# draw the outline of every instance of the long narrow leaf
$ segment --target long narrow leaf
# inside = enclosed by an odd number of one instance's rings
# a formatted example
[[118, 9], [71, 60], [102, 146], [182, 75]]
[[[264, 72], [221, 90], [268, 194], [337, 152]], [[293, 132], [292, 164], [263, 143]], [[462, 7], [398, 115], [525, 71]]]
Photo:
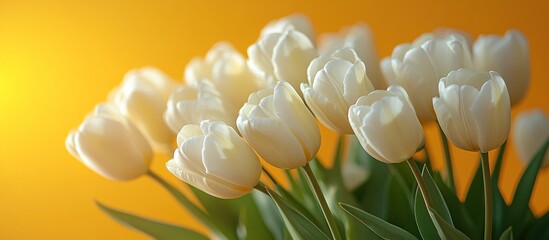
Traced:
[[531, 161], [522, 175], [516, 189], [511, 206], [510, 213], [510, 218], [514, 222], [512, 224], [515, 237], [519, 236], [524, 228], [525, 223], [526, 215], [525, 215], [529, 209], [529, 204], [536, 179], [543, 160], [549, 146], [549, 139], [547, 139], [545, 143], [538, 151]]
[[443, 219], [434, 209], [430, 208], [429, 210], [429, 214], [434, 217], [438, 231], [441, 232], [444, 237], [444, 239], [455, 240], [470, 240], [467, 236], [458, 230]]
[[158, 240], [184, 239], [193, 240], [207, 240], [208, 238], [202, 235], [191, 230], [185, 228], [138, 216], [125, 212], [108, 207], [99, 202], [96, 202], [97, 206], [105, 213], [111, 217], [118, 222], [124, 225], [137, 230], [150, 236]]
[[369, 228], [379, 236], [385, 239], [390, 239], [417, 240], [417, 238], [413, 235], [399, 227], [391, 224], [379, 218], [360, 209], [344, 203], [340, 203], [341, 208], [342, 208], [350, 215], [357, 219]]
[[283, 218], [290, 233], [294, 239], [316, 239], [320, 240], [324, 239], [326, 240], [330, 239], [324, 232], [309, 219], [293, 207], [275, 192], [267, 190], [269, 194], [275, 203], [279, 210]]
[[[514, 238], [513, 239], [513, 234], [512, 227], [510, 227], [502, 233], [499, 239], [502, 240], [513, 240]], [[542, 238], [537, 238], [540, 239]]]

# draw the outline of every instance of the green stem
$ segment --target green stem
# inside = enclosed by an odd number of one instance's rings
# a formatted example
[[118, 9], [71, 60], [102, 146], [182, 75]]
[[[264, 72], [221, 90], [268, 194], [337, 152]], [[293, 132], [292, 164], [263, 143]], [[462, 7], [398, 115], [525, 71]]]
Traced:
[[489, 158], [488, 153], [481, 153], [481, 163], [483, 176], [484, 194], [485, 201], [484, 206], [485, 204], [484, 233], [484, 240], [491, 240], [492, 230], [492, 196], [491, 181], [489, 165]]
[[309, 181], [310, 186], [314, 191], [316, 198], [320, 205], [324, 216], [327, 222], [333, 238], [335, 240], [341, 240], [341, 236], [338, 229], [335, 221], [330, 210], [315, 176], [308, 163], [303, 167]]
[[412, 160], [406, 160], [414, 176], [417, 183], [419, 189], [422, 195], [427, 209], [434, 209], [432, 203], [430, 196], [428, 192], [424, 181], [418, 168], [416, 163]]
[[231, 234], [231, 230], [225, 227], [221, 227], [213, 222], [210, 217], [203, 211], [186, 198], [181, 192], [155, 173], [150, 171], [146, 174], [150, 177], [163, 187], [176, 199], [195, 217], [203, 224], [212, 230], [217, 238], [226, 239], [235, 239], [234, 234]]
[[450, 151], [449, 144], [447, 138], [439, 124], [437, 123], [440, 132], [441, 138], [443, 144], [443, 148], [445, 157], [445, 165], [447, 176], [447, 184], [450, 189], [455, 192], [456, 190], [452, 165]]

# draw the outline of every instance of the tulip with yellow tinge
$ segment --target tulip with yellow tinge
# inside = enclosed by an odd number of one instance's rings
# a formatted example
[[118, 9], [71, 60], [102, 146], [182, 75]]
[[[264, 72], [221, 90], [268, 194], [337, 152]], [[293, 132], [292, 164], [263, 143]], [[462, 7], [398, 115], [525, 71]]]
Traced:
[[258, 184], [262, 169], [259, 159], [255, 153], [250, 147], [238, 134], [233, 128], [222, 122], [205, 120], [199, 125], [187, 125], [181, 129], [177, 137], [178, 147], [174, 153], [173, 159], [169, 160], [166, 164], [167, 169], [178, 178], [199, 189], [215, 197], [226, 199], [231, 199], [240, 197], [250, 192]]
[[111, 94], [111, 98], [122, 114], [130, 119], [140, 130], [153, 146], [154, 150], [167, 153], [173, 149], [171, 145], [175, 135], [164, 121], [163, 116], [169, 96], [174, 92], [180, 84], [172, 80], [158, 69], [149, 67], [129, 71], [125, 76], [121, 86]]
[[[540, 109], [536, 109], [531, 111], [523, 112], [516, 116], [513, 126], [513, 139], [518, 154], [521, 160], [526, 164], [530, 162], [543, 145], [549, 138], [549, 119], [545, 113]], [[542, 167], [549, 167], [549, 154], [545, 154], [542, 164]]]
[[286, 169], [292, 169], [304, 166], [317, 154], [320, 146], [320, 132], [315, 119], [295, 90], [288, 82], [279, 82], [272, 88], [264, 89], [250, 95], [247, 103], [240, 109], [240, 113], [237, 122], [238, 128], [242, 135], [259, 155], [269, 163], [276, 167]]
[[509, 95], [504, 81], [497, 72], [492, 72], [476, 71], [465, 69], [458, 69], [460, 70], [450, 72], [447, 77], [441, 79], [439, 85], [439, 93], [440, 97], [436, 97], [432, 100], [438, 121], [445, 134], [452, 143], [459, 148], [469, 151], [479, 151], [484, 153], [497, 148], [506, 140], [510, 129], [510, 104]]
[[235, 109], [239, 109], [246, 101], [249, 95], [253, 92], [259, 90], [262, 86], [258, 79], [252, 74], [247, 65], [246, 60], [233, 46], [226, 42], [221, 42], [214, 45], [208, 52], [204, 58], [196, 57], [186, 66], [185, 73], [185, 77], [186, 81], [189, 85], [198, 86], [200, 81], [208, 81], [212, 82], [216, 89], [224, 99], [226, 99]]
[[164, 119], [167, 124], [174, 133], [178, 133], [183, 126], [190, 124], [199, 124], [204, 120], [212, 120], [223, 121], [231, 126], [235, 126], [236, 118], [238, 114], [238, 109], [233, 107], [229, 102], [225, 100], [210, 81], [199, 81], [196, 86], [190, 85], [184, 85], [177, 89], [170, 97], [168, 101], [166, 110], [164, 114]]
[[66, 140], [66, 147], [70, 154], [79, 160], [92, 170], [104, 177], [112, 180], [125, 181], [134, 179], [145, 174], [149, 171], [149, 166], [152, 159], [152, 151], [150, 145], [140, 131], [112, 105], [108, 104], [99, 104], [91, 115], [86, 118], [79, 128], [71, 132]]
[[[447, 76], [450, 71], [462, 68], [472, 68], [472, 60], [470, 50], [466, 41], [461, 35], [450, 34], [440, 38], [434, 37], [418, 45], [420, 43], [408, 44], [403, 44], [395, 47], [391, 57], [384, 59], [381, 63], [381, 68], [385, 78], [389, 84], [398, 84], [405, 88], [416, 111], [418, 118], [423, 122], [430, 122], [436, 119], [432, 105], [432, 98], [438, 96], [437, 88], [439, 80], [443, 77]], [[425, 40], [431, 37], [424, 37]], [[423, 41], [421, 38], [416, 41]]]
[[315, 33], [311, 23], [309, 19], [306, 15], [300, 14], [294, 14], [269, 22], [261, 31], [261, 36], [268, 35], [274, 33], [282, 33], [288, 30], [295, 30], [301, 32], [307, 36], [310, 40], [314, 42], [316, 37], [315, 38]]
[[379, 59], [376, 50], [372, 34], [368, 26], [363, 23], [358, 23], [352, 26], [344, 28], [338, 33], [331, 33], [320, 35], [318, 43], [319, 52], [324, 55], [333, 53], [339, 49], [345, 47], [352, 48], [360, 59], [365, 63], [368, 76], [376, 89], [385, 89], [387, 85], [381, 73], [380, 67], [378, 63]]
[[519, 31], [515, 30], [510, 30], [502, 37], [494, 35], [480, 36], [473, 45], [473, 57], [476, 70], [495, 71], [499, 73], [505, 82], [509, 92], [511, 104], [513, 105], [517, 103], [525, 96], [530, 80], [530, 59], [528, 41], [526, 37]]
[[343, 48], [329, 55], [325, 55], [314, 59], [311, 63], [308, 69], [308, 84], [302, 82], [301, 89], [306, 103], [321, 123], [335, 131], [346, 134], [352, 134], [352, 130], [348, 118], [348, 109], [353, 104], [362, 96], [367, 94], [375, 89], [366, 74], [366, 68], [364, 62], [360, 60], [354, 50], [349, 48]]
[[311, 41], [307, 36], [300, 32], [295, 30], [288, 30], [281, 33], [273, 33], [262, 36], [257, 42], [248, 48], [248, 64], [253, 73], [267, 85], [271, 86], [275, 85], [278, 81], [285, 81], [290, 83], [295, 89], [299, 89], [299, 85], [307, 81], [307, 68], [311, 60], [317, 56], [316, 49]]
[[385, 163], [399, 163], [407, 160], [420, 148], [424, 141], [423, 129], [416, 115], [413, 107], [404, 88], [397, 85], [392, 85], [386, 90], [376, 90], [358, 99], [357, 103], [350, 107], [348, 115], [351, 126], [356, 136], [364, 149], [372, 156], [378, 160]]

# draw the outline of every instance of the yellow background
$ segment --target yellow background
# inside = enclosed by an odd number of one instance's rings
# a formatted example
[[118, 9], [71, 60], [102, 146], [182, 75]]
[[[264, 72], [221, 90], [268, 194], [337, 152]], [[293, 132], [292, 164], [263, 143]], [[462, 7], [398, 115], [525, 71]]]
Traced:
[[[144, 177], [131, 182], [117, 183], [103, 179], [69, 156], [64, 147], [64, 140], [69, 130], [77, 126], [95, 104], [105, 99], [110, 90], [118, 84], [126, 71], [133, 68], [149, 65], [157, 66], [176, 79], [181, 79], [184, 67], [191, 57], [205, 54], [212, 44], [222, 40], [230, 41], [242, 52], [257, 39], [259, 31], [268, 21], [296, 12], [301, 12], [309, 16], [317, 33], [338, 31], [340, 27], [362, 21], [369, 24], [374, 34], [380, 56], [388, 56], [395, 45], [412, 40], [420, 34], [443, 26], [463, 29], [475, 37], [482, 33], [502, 34], [509, 28], [517, 28], [523, 31], [530, 40], [532, 63], [532, 80], [527, 97], [513, 112], [538, 106], [549, 112], [548, 96], [549, 36], [546, 25], [549, 21], [548, 6], [542, 1], [479, 1], [475, 0], [403, 1], [384, 0], [374, 1], [252, 1], [244, 2], [222, 1], [84, 1], [22, 1], [0, 0], [0, 239], [147, 239], [141, 235], [122, 227], [101, 213], [94, 205], [94, 198], [110, 205], [197, 229], [198, 228], [169, 196], [149, 179]], [[504, 164], [502, 186], [508, 202], [519, 175], [523, 169], [512, 147]], [[459, 191], [463, 193], [478, 162], [473, 154], [464, 154], [459, 149], [452, 150], [462, 158], [455, 162]], [[537, 215], [549, 210], [549, 170], [543, 170], [539, 177], [532, 202]], [[156, 157], [153, 169], [173, 182], [178, 183], [163, 167], [168, 155]], [[324, 131], [323, 156], [332, 150], [331, 133]], [[428, 142], [438, 141], [438, 137], [430, 126]], [[443, 168], [439, 161], [435, 167]]]

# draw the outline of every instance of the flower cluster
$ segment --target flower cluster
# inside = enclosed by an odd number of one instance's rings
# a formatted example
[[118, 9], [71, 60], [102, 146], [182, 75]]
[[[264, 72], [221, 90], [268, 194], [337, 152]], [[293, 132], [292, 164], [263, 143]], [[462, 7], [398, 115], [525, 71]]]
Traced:
[[[112, 92], [107, 103], [100, 104], [78, 129], [71, 132], [66, 142], [69, 152], [99, 174], [113, 180], [130, 180], [145, 174], [158, 178], [148, 170], [153, 152], [175, 152], [166, 165], [168, 170], [179, 179], [215, 197], [227, 199], [239, 198], [257, 188], [273, 199], [293, 237], [314, 238], [331, 235], [334, 240], [350, 234], [338, 232], [337, 220], [349, 225], [350, 219], [343, 220], [337, 211], [326, 207], [333, 197], [349, 215], [357, 218], [376, 234], [385, 238], [415, 238], [413, 234], [348, 205], [357, 203], [321, 192], [310, 166], [319, 151], [321, 139], [317, 122], [340, 134], [356, 135], [359, 148], [351, 148], [350, 152], [365, 151], [365, 155], [391, 166], [407, 162], [418, 186], [405, 182], [403, 191], [416, 192], [415, 198], [427, 214], [424, 220], [434, 225], [440, 238], [464, 238], [465, 234], [456, 229], [447, 207], [441, 209], [440, 194], [430, 176], [429, 159], [415, 159], [414, 154], [420, 151], [426, 152], [423, 125], [436, 122], [443, 133], [457, 148], [481, 153], [486, 204], [484, 236], [488, 240], [492, 233], [490, 179], [487, 152], [500, 148], [506, 141], [511, 128], [511, 107], [524, 97], [530, 78], [529, 50], [525, 35], [513, 29], [502, 36], [481, 36], [473, 43], [465, 33], [453, 30], [440, 30], [422, 35], [412, 42], [396, 46], [391, 56], [379, 61], [369, 28], [363, 23], [344, 29], [339, 33], [321, 35], [318, 42], [309, 20], [304, 15], [292, 15], [267, 24], [256, 41], [247, 49], [248, 59], [225, 41], [214, 45], [205, 56], [191, 60], [184, 72], [184, 83], [173, 80], [154, 67], [129, 71], [121, 85]], [[303, 168], [325, 219], [328, 230], [319, 227], [320, 236], [299, 228], [317, 227], [300, 206], [287, 209], [285, 199], [288, 195], [283, 188], [269, 189], [260, 180], [263, 170], [262, 163], [284, 170]], [[514, 129], [515, 144], [522, 159], [528, 164], [549, 137], [549, 119], [538, 110], [518, 117]], [[327, 191], [356, 191], [369, 177], [371, 169], [365, 167], [363, 158], [344, 162], [336, 176], [343, 179], [345, 190], [330, 190], [328, 180], [324, 179], [323, 186]], [[447, 186], [450, 192], [454, 189], [450, 158], [447, 151]], [[296, 220], [287, 220], [292, 210], [304, 219], [297, 229], [292, 226]], [[426, 231], [419, 222], [415, 231], [425, 238]], [[414, 203], [413, 196], [404, 195], [405, 202]], [[419, 172], [418, 165], [426, 167], [423, 174]], [[275, 178], [270, 178], [270, 183], [279, 186]], [[549, 165], [549, 157], [545, 157], [543, 166]], [[503, 234], [498, 227], [494, 233]], [[391, 234], [379, 230], [387, 228]], [[325, 174], [334, 175], [325, 168]], [[176, 137], [177, 147], [172, 144]]]

